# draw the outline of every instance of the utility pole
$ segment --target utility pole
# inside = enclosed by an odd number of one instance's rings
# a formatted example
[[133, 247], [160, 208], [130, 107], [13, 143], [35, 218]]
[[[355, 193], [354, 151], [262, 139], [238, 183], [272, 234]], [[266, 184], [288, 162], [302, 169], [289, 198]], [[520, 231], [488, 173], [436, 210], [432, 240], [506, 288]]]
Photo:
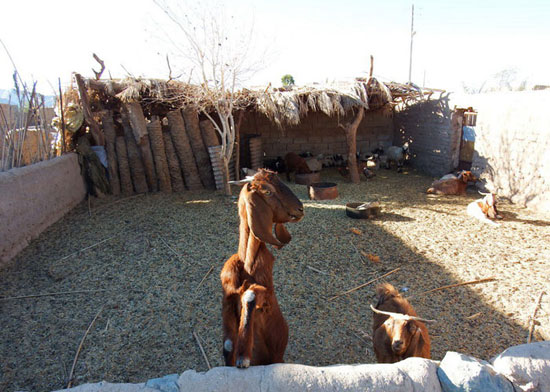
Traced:
[[410, 46], [410, 53], [409, 72], [409, 84], [413, 83], [412, 82], [411, 80], [412, 70], [412, 63], [413, 43], [413, 38], [416, 33], [414, 30], [414, 4], [412, 4], [411, 24]]

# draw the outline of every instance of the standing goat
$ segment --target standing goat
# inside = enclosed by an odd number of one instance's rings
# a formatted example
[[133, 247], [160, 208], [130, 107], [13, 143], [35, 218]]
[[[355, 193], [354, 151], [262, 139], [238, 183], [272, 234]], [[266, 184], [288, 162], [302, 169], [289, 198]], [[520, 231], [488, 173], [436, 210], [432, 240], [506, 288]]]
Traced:
[[484, 193], [480, 192], [480, 194], [484, 195], [484, 199], [478, 199], [468, 204], [467, 209], [467, 214], [481, 221], [489, 224], [493, 226], [500, 226], [500, 224], [493, 221], [487, 218], [496, 219], [502, 219], [502, 216], [498, 212], [496, 205], [497, 204], [495, 195], [491, 193]]
[[[252, 365], [263, 365], [282, 362], [288, 339], [288, 327], [281, 312], [275, 295], [272, 275], [274, 258], [268, 249], [266, 242], [280, 249], [292, 239], [283, 223], [300, 221], [304, 215], [302, 203], [283, 182], [281, 182], [275, 173], [261, 168], [258, 173], [245, 184], [240, 193], [238, 204], [240, 223], [240, 232], [238, 253], [230, 257], [226, 262], [220, 274], [223, 291], [222, 312], [223, 320], [223, 352], [226, 366], [236, 366], [244, 369]], [[275, 237], [272, 233], [275, 226]]]
[[431, 186], [427, 191], [428, 194], [449, 195], [466, 195], [466, 191], [467, 185], [469, 181], [477, 181], [476, 177], [469, 171], [461, 171], [457, 178], [453, 175], [447, 175], [443, 177], [439, 180], [434, 181]]
[[401, 174], [404, 161], [408, 158], [409, 152], [409, 145], [407, 141], [403, 146], [392, 146], [388, 147], [385, 154], [387, 158], [386, 159], [386, 168], [389, 169], [391, 168], [391, 162], [396, 162], [397, 168], [397, 172]]
[[410, 357], [422, 357], [430, 359], [430, 340], [427, 329], [424, 323], [434, 321], [419, 318], [411, 305], [397, 291], [391, 284], [386, 283], [378, 286], [376, 290], [379, 298], [376, 307], [370, 306], [374, 313], [373, 318], [373, 344], [376, 357], [379, 363], [394, 363]]

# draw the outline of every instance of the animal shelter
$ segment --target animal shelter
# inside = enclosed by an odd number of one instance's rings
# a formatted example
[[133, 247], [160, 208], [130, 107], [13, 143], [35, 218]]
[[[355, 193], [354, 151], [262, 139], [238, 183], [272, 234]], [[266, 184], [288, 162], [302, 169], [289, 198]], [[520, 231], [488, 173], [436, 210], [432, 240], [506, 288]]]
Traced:
[[[527, 108], [546, 104], [550, 96], [545, 91], [516, 96], [515, 101], [494, 96], [453, 97], [443, 92], [371, 79], [333, 85], [240, 92], [234, 150], [225, 176], [219, 153], [223, 142], [208, 117], [192, 106], [193, 88], [180, 82], [143, 79], [101, 80], [81, 78], [63, 96], [66, 108], [79, 109], [64, 119], [63, 142], [67, 153], [50, 160], [0, 173], [0, 305], [2, 312], [0, 390], [60, 390], [72, 385], [77, 390], [209, 390], [233, 384], [235, 390], [270, 388], [277, 390], [380, 388], [400, 390], [443, 390], [442, 378], [456, 385], [453, 371], [465, 364], [507, 388], [535, 381], [544, 386], [549, 374], [531, 364], [523, 364], [532, 379], [522, 379], [517, 368], [503, 364], [520, 353], [548, 361], [549, 324], [540, 321], [550, 312], [546, 272], [550, 266], [550, 221], [544, 211], [548, 198], [547, 163], [540, 154], [548, 145], [546, 114], [532, 116]], [[307, 186], [280, 178], [303, 205], [304, 219], [286, 225], [293, 238], [281, 249], [270, 248], [274, 256], [273, 279], [278, 301], [290, 332], [284, 363], [244, 370], [223, 366], [220, 274], [224, 264], [237, 251], [239, 240], [238, 199], [223, 194], [221, 181], [243, 177], [240, 168], [254, 169], [289, 153], [303, 153], [360, 157], [379, 148], [400, 147], [408, 141], [410, 158], [401, 172], [375, 167], [373, 177], [360, 176], [356, 183], [343, 176], [338, 167], [322, 167], [320, 181], [339, 185], [335, 198], [316, 201]], [[437, 321], [428, 325], [432, 359], [412, 358], [390, 365], [376, 363], [371, 326], [378, 298], [375, 288], [381, 282], [391, 283], [414, 307], [419, 317]], [[485, 187], [501, 196], [502, 225], [497, 229], [473, 220], [464, 211], [479, 196], [474, 188], [464, 196], [433, 197], [425, 192], [435, 178], [460, 168], [461, 163], [477, 173]], [[346, 204], [376, 202], [381, 212], [366, 219], [351, 219], [346, 213]], [[465, 142], [464, 126], [476, 128], [472, 154]], [[240, 185], [231, 185], [233, 195], [239, 195]], [[537, 205], [539, 212], [523, 208]]]

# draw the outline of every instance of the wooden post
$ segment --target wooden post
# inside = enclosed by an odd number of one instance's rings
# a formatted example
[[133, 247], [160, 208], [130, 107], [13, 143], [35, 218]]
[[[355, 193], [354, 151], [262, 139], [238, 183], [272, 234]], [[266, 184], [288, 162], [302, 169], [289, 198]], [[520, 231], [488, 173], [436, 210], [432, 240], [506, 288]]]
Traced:
[[350, 174], [351, 181], [356, 184], [360, 183], [360, 179], [357, 166], [356, 151], [356, 136], [358, 127], [364, 117], [365, 109], [364, 107], [360, 107], [353, 121], [344, 125], [339, 124], [339, 126], [345, 130], [346, 137], [346, 141], [348, 148], [348, 167]]
[[92, 113], [89, 102], [87, 94], [87, 90], [85, 84], [81, 75], [75, 72], [75, 78], [78, 86], [84, 117], [86, 121], [90, 127], [90, 131], [96, 145], [101, 146], [105, 146], [105, 139], [99, 125], [95, 120]]

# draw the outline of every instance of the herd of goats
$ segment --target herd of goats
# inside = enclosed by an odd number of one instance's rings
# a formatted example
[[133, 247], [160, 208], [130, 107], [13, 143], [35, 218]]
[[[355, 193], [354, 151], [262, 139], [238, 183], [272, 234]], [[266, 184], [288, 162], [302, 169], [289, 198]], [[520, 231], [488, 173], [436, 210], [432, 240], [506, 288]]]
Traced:
[[[279, 249], [290, 242], [291, 236], [284, 224], [290, 222], [299, 222], [304, 216], [303, 204], [276, 173], [285, 171], [289, 181], [291, 173], [300, 174], [312, 173], [319, 165], [331, 165], [322, 157], [312, 158], [318, 161], [312, 165], [310, 154], [289, 153], [284, 157], [271, 162], [271, 169], [261, 169], [252, 173], [243, 180], [232, 183], [243, 185], [238, 200], [238, 211], [240, 220], [238, 252], [226, 261], [220, 275], [223, 291], [222, 311], [223, 323], [223, 353], [226, 366], [248, 367], [252, 365], [265, 365], [282, 362], [288, 339], [288, 326], [282, 314], [275, 294], [272, 274], [274, 257], [265, 244], [269, 244]], [[378, 363], [394, 363], [409, 357], [419, 357], [430, 358], [430, 339], [426, 324], [432, 321], [420, 318], [406, 299], [391, 285], [387, 283], [377, 286], [378, 302], [373, 309], [373, 346]], [[463, 171], [457, 174], [449, 174], [434, 182], [426, 193], [452, 195], [465, 195], [468, 182], [477, 180], [470, 171]], [[370, 179], [373, 174], [368, 164], [369, 160], [375, 160], [390, 169], [391, 162], [396, 162], [400, 172], [408, 151], [408, 145], [390, 147], [386, 152], [376, 151], [364, 159], [358, 170]], [[478, 219], [499, 225], [488, 218], [501, 219], [496, 208], [495, 194], [485, 194], [484, 198], [470, 203], [467, 208], [468, 214]], [[344, 165], [339, 171], [344, 176], [349, 175], [349, 168]], [[332, 161], [339, 161], [339, 156], [331, 156]]]

